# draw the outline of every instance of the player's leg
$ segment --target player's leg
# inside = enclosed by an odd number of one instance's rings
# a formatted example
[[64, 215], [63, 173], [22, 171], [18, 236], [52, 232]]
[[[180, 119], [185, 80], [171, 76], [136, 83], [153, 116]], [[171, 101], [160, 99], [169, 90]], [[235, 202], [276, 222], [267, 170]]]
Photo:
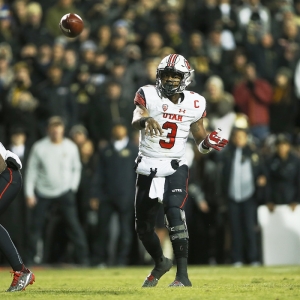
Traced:
[[[10, 287], [7, 291], [11, 292], [16, 291], [24, 290], [26, 286], [33, 283], [35, 279], [34, 274], [29, 270], [25, 266], [9, 234], [5, 228], [0, 224], [0, 249], [4, 254], [13, 270], [14, 277]], [[0, 174], [0, 215], [4, 213], [7, 208], [14, 199], [18, 193], [20, 189], [22, 184], [22, 180], [21, 175], [19, 171], [8, 168]]]
[[136, 227], [136, 231], [145, 248], [154, 260], [155, 264], [154, 268], [145, 280], [143, 287], [153, 287], [157, 285], [158, 281], [172, 266], [172, 261], [164, 257], [159, 238], [158, 237], [154, 230], [155, 226], [155, 223], [158, 211], [161, 204], [155, 199], [148, 198], [149, 192], [151, 184], [152, 179], [149, 177], [141, 175], [138, 175], [136, 187], [135, 212]]
[[174, 281], [170, 286], [190, 286], [192, 285], [188, 277], [187, 267], [188, 253], [188, 239], [189, 239], [185, 216], [184, 206], [187, 200], [188, 168], [185, 164], [184, 166], [179, 167], [173, 175], [166, 177], [166, 190], [164, 195], [165, 215], [166, 213], [167, 226], [172, 244], [175, 258], [176, 259], [177, 267], [176, 277]]

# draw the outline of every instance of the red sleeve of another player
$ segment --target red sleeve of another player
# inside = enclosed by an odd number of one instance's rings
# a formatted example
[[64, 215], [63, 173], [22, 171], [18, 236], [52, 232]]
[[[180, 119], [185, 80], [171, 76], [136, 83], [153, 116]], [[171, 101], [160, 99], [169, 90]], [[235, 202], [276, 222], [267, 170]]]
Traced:
[[146, 107], [146, 102], [145, 95], [142, 89], [140, 88], [136, 93], [134, 100], [134, 104], [137, 105], [141, 105], [145, 107]]

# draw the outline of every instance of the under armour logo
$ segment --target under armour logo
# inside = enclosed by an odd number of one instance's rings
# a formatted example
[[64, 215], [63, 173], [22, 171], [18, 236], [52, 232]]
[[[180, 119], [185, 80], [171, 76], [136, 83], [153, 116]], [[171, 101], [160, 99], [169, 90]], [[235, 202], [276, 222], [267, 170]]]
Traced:
[[25, 281], [24, 280], [20, 280], [19, 285], [19, 286], [23, 286], [25, 283]]
[[180, 112], [184, 113], [187, 111], [184, 109], [179, 109], [179, 113], [182, 113]]

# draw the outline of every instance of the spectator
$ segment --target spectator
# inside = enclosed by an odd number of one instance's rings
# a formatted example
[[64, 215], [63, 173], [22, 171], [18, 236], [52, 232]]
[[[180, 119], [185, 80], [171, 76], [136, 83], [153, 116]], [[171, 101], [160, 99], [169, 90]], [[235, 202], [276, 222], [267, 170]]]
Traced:
[[149, 84], [155, 85], [156, 81], [156, 78], [157, 66], [159, 63], [160, 62], [159, 59], [148, 59], [145, 64], [145, 75], [140, 78], [140, 85], [138, 86], [143, 86]]
[[60, 42], [55, 42], [52, 49], [52, 63], [53, 65], [62, 66], [64, 61], [65, 45], [64, 43]]
[[14, 80], [7, 90], [5, 95], [3, 98], [3, 116], [6, 129], [6, 134], [9, 134], [10, 130], [15, 126], [19, 126], [25, 128], [28, 134], [28, 140], [31, 144], [36, 140], [37, 136], [37, 125], [36, 110], [38, 106], [38, 101], [36, 97], [36, 93], [31, 80], [30, 73], [27, 63], [20, 62], [14, 65]]
[[222, 73], [224, 68], [224, 64], [228, 64], [228, 61], [230, 56], [230, 52], [224, 49], [221, 38], [222, 29], [219, 25], [214, 27], [209, 31], [208, 39], [206, 43], [206, 47], [208, 58], [209, 58], [210, 68], [214, 74], [219, 75], [223, 74]]
[[119, 219], [120, 230], [116, 264], [121, 266], [128, 265], [128, 255], [130, 251], [133, 233], [132, 223], [134, 222], [134, 212], [133, 205], [134, 201], [135, 173], [133, 168], [135, 159], [138, 152], [137, 147], [129, 141], [126, 125], [121, 121], [116, 121], [112, 127], [112, 139], [106, 147], [99, 151], [99, 161], [92, 187], [91, 202], [99, 205], [93, 204], [93, 208], [98, 210], [98, 235], [94, 242], [94, 264], [99, 265], [107, 264], [107, 250], [108, 238], [107, 234], [108, 230], [109, 222], [113, 212], [117, 212]]
[[247, 62], [247, 57], [245, 53], [242, 49], [236, 49], [233, 54], [233, 59], [232, 63], [229, 64], [224, 67], [223, 78], [224, 78], [225, 90], [233, 94], [233, 90], [235, 86], [236, 86], [243, 81], [243, 78], [245, 73]]
[[83, 42], [80, 47], [80, 59], [82, 64], [87, 64], [90, 68], [94, 64], [95, 56], [97, 48], [96, 44], [91, 40], [90, 40]]
[[[191, 85], [193, 88], [193, 90], [201, 94], [204, 88], [204, 84], [208, 77], [211, 73], [210, 67], [209, 60], [205, 46], [205, 40], [200, 32], [192, 32], [189, 37], [188, 47], [187, 51], [188, 53], [187, 58], [190, 63], [194, 68], [195, 72], [194, 73], [194, 79]], [[175, 52], [168, 52], [170, 53], [176, 53]], [[165, 56], [169, 54], [167, 53]]]
[[[255, 229], [256, 225], [256, 212], [259, 201], [257, 193], [259, 188], [266, 186], [266, 172], [262, 161], [258, 154], [258, 151], [248, 144], [248, 134], [247, 129], [235, 128], [232, 133], [231, 142], [226, 150], [220, 158], [222, 169], [220, 177], [221, 181], [221, 195], [225, 197], [227, 204], [230, 224], [232, 244], [231, 250], [232, 262], [234, 266], [238, 267], [247, 262], [254, 266], [258, 264], [258, 247]], [[242, 254], [246, 248], [247, 258]]]
[[74, 81], [76, 75], [78, 64], [78, 58], [76, 53], [75, 50], [71, 49], [66, 49], [64, 53], [64, 60], [63, 58], [64, 64], [63, 68], [64, 72], [64, 76], [63, 74], [64, 80], [64, 84], [68, 86], [69, 85]]
[[217, 76], [210, 76], [206, 83], [206, 88], [203, 94], [207, 102], [206, 110], [210, 118], [210, 128], [222, 128], [222, 136], [227, 139], [229, 138], [236, 116], [234, 109], [234, 99], [232, 95], [224, 91], [224, 87], [223, 82], [221, 78]]
[[110, 9], [111, 3], [108, 1], [104, 1], [100, 3], [99, 2], [93, 3], [92, 4], [89, 10], [87, 11], [86, 16], [89, 21], [91, 28], [92, 32], [96, 32], [98, 28], [104, 25], [111, 24], [114, 16], [113, 17], [110, 11]]
[[87, 124], [89, 117], [91, 101], [92, 97], [99, 97], [101, 88], [96, 89], [98, 88], [94, 83], [93, 77], [92, 77], [89, 66], [85, 64], [81, 64], [77, 70], [76, 78], [70, 88], [72, 93], [74, 94], [78, 113], [77, 123]]
[[25, 0], [17, 0], [13, 1], [12, 9], [13, 15], [17, 25], [18, 29], [20, 29], [25, 25], [26, 21], [26, 9], [27, 1]]
[[180, 24], [178, 21], [168, 21], [164, 26], [164, 35], [163, 35], [165, 43], [174, 49], [176, 53], [181, 53], [185, 56], [187, 49], [187, 38], [184, 33]]
[[78, 125], [74, 125], [71, 129], [69, 135], [73, 142], [77, 145], [80, 150], [84, 144], [88, 141], [88, 134], [87, 130], [83, 125], [79, 124]]
[[269, 106], [271, 102], [272, 96], [272, 88], [268, 82], [259, 78], [256, 73], [256, 69], [254, 65], [249, 62], [246, 67], [245, 72], [244, 81], [236, 85], [233, 91], [235, 102], [240, 112], [244, 113], [248, 116], [250, 124], [250, 131], [259, 141], [263, 141], [267, 136], [269, 132]]
[[44, 26], [42, 23], [42, 19], [43, 13], [41, 5], [37, 2], [30, 2], [26, 7], [26, 17], [25, 22], [21, 28], [21, 33], [22, 31], [21, 38], [24, 44], [31, 43], [33, 43], [39, 45], [43, 44], [44, 43], [48, 43], [51, 41], [51, 37], [49, 32], [48, 31]]
[[23, 46], [22, 46], [21, 50], [20, 48], [19, 59], [22, 60], [24, 62], [26, 62], [29, 68], [32, 69], [36, 58], [37, 52], [37, 48], [35, 44], [27, 44]]
[[116, 58], [112, 63], [109, 73], [106, 79], [108, 81], [113, 81], [117, 82], [121, 85], [122, 89], [122, 97], [126, 99], [131, 99], [133, 94], [134, 94], [134, 74], [132, 71], [132, 69], [128, 69], [128, 64], [126, 60], [127, 59], [120, 58]]
[[94, 143], [97, 147], [105, 144], [109, 141], [111, 136], [111, 132], [109, 128], [111, 128], [113, 123], [122, 117], [129, 125], [132, 114], [132, 103], [127, 99], [122, 97], [122, 89], [121, 85], [117, 82], [107, 82], [105, 89], [104, 95], [102, 98], [94, 97], [91, 104], [88, 124], [88, 128], [92, 139]]
[[271, 19], [269, 10], [264, 6], [260, 3], [260, 0], [249, 0], [238, 10], [238, 18], [239, 26], [241, 30], [240, 35], [241, 33], [241, 42], [252, 43], [254, 44], [259, 42], [265, 33], [270, 32], [271, 26]]
[[37, 56], [34, 63], [34, 67], [33, 80], [37, 85], [47, 79], [47, 71], [50, 66], [52, 62], [52, 48], [50, 44], [45, 43], [45, 44], [40, 45], [38, 48]]
[[79, 222], [77, 212], [75, 200], [75, 196], [80, 180], [81, 165], [78, 150], [75, 144], [68, 139], [64, 138], [64, 131], [65, 127], [62, 118], [58, 116], [52, 116], [48, 122], [48, 136], [36, 142], [33, 146], [30, 152], [25, 179], [25, 192], [27, 205], [32, 213], [30, 221], [30, 232], [28, 248], [28, 259], [30, 263], [34, 263], [34, 258], [36, 254], [37, 241], [42, 237], [42, 230], [47, 218], [47, 215], [50, 211], [50, 207], [57, 205], [60, 214], [65, 224], [64, 230], [67, 236], [74, 246], [76, 263], [83, 265], [88, 265], [88, 255], [86, 239]]
[[205, 37], [206, 36], [208, 35], [211, 28], [215, 26], [219, 16], [218, 11], [217, 0], [205, 0], [203, 4], [199, 7], [199, 11], [197, 15], [199, 16], [195, 22], [198, 23], [197, 29], [204, 33]]
[[99, 50], [103, 51], [107, 51], [111, 41], [111, 37], [112, 33], [111, 32], [111, 28], [107, 25], [103, 25], [98, 28], [96, 37], [97, 41], [96, 43]]
[[[156, 9], [158, 5], [158, 3], [154, 1], [138, 0], [136, 4], [135, 4], [133, 8], [136, 16], [134, 27], [135, 32], [137, 33], [138, 39], [139, 41], [143, 43], [144, 41], [145, 36], [147, 40], [147, 35], [159, 30], [158, 26], [159, 22], [158, 14]], [[149, 45], [151, 45], [151, 42], [149, 42]]]
[[108, 65], [109, 63], [108, 58], [108, 54], [105, 52], [100, 51], [102, 50], [97, 50], [95, 54], [94, 63], [91, 67], [91, 71], [93, 75], [94, 79], [97, 84], [101, 84], [105, 81], [106, 77], [106, 76], [109, 72], [109, 68]]
[[115, 35], [120, 36], [125, 38], [127, 42], [131, 42], [130, 30], [128, 22], [125, 20], [121, 19], [116, 21], [113, 23], [113, 35]]
[[300, 192], [299, 188], [300, 176], [300, 161], [299, 156], [293, 153], [291, 146], [291, 140], [288, 134], [279, 134], [275, 140], [276, 149], [275, 153], [267, 160], [268, 180], [268, 198], [266, 203], [270, 212], [273, 212], [276, 206], [282, 204], [289, 204], [293, 212], [300, 200]]
[[217, 22], [221, 25], [223, 29], [222, 34], [222, 42], [224, 49], [229, 50], [234, 50], [235, 46], [235, 36], [238, 30], [238, 20], [236, 11], [232, 5], [231, 4], [231, 0], [220, 0], [218, 8], [218, 20]]
[[144, 54], [143, 58], [145, 59], [159, 57], [160, 51], [164, 44], [164, 42], [161, 34], [157, 32], [150, 32], [146, 37], [144, 43]]
[[271, 34], [267, 33], [263, 35], [261, 40], [256, 44], [247, 44], [246, 47], [249, 61], [254, 63], [255, 67], [256, 65], [257, 72], [261, 78], [267, 81], [271, 84], [274, 82], [274, 75], [278, 69], [280, 57], [279, 52], [278, 46], [275, 42]]
[[39, 124], [39, 129], [42, 134], [44, 134], [45, 128], [45, 120], [50, 117], [56, 115], [60, 116], [65, 119], [65, 124], [67, 131], [73, 125], [77, 122], [77, 108], [74, 96], [68, 87], [63, 84], [63, 71], [60, 66], [52, 65], [47, 72], [47, 77], [49, 78], [38, 86], [39, 102], [40, 105], [38, 118]]
[[108, 51], [109, 60], [113, 61], [122, 57], [125, 55], [125, 51], [127, 44], [127, 40], [126, 38], [122, 36], [115, 35], [113, 36], [112, 36], [110, 45]]
[[13, 80], [13, 71], [10, 65], [7, 55], [3, 54], [5, 53], [0, 53], [0, 95], [3, 95], [3, 93], [11, 84]]
[[142, 53], [140, 47], [134, 44], [130, 44], [126, 46], [125, 51], [126, 58], [128, 66], [127, 70], [135, 84], [137, 86], [140, 79], [142, 77], [145, 75], [144, 64], [142, 60]]
[[281, 65], [284, 66], [291, 68], [293, 70], [296, 62], [299, 57], [298, 56], [300, 45], [300, 32], [298, 27], [294, 20], [289, 20], [284, 23], [283, 28], [283, 33], [281, 37], [279, 38], [278, 42], [280, 47], [281, 53]]
[[13, 126], [15, 127], [11, 128], [10, 134], [10, 138], [7, 149], [14, 153], [19, 157], [21, 162], [22, 162], [22, 171], [23, 173], [25, 169], [26, 171], [26, 165], [31, 145], [30, 145], [28, 140], [27, 137], [26, 129], [25, 129], [21, 127]]
[[11, 11], [6, 6], [1, 10], [0, 19], [0, 43], [7, 42], [5, 43], [9, 44], [13, 52], [14, 57], [16, 57], [19, 51], [20, 47], [20, 40], [18, 36], [17, 35], [16, 30], [13, 25], [13, 19], [11, 13]]
[[292, 133], [294, 130], [295, 120], [297, 115], [298, 107], [298, 101], [295, 96], [292, 81], [292, 71], [285, 67], [281, 67], [276, 73], [275, 78], [275, 82], [273, 86], [273, 94], [272, 101], [270, 107], [270, 129], [271, 133], [277, 133], [288, 132]]
[[89, 255], [90, 259], [93, 254], [93, 242], [97, 237], [99, 233], [97, 229], [97, 222], [98, 218], [97, 213], [91, 208], [93, 207], [90, 201], [90, 193], [92, 180], [94, 175], [97, 164], [97, 156], [94, 149], [94, 146], [91, 140], [87, 139], [79, 146], [80, 157], [82, 166], [81, 177], [76, 197], [77, 206], [78, 210], [79, 220], [85, 232], [90, 250]]

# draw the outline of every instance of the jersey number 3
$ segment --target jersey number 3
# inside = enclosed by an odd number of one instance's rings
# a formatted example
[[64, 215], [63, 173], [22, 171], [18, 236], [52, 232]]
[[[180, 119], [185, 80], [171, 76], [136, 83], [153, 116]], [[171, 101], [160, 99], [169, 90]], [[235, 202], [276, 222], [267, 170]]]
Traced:
[[167, 122], [163, 124], [162, 129], [172, 129], [170, 130], [172, 131], [167, 134], [167, 138], [169, 138], [169, 140], [168, 142], [162, 139], [160, 139], [159, 143], [162, 148], [170, 149], [174, 146], [175, 142], [175, 138], [177, 133], [177, 129], [178, 127], [176, 123], [168, 122]]

